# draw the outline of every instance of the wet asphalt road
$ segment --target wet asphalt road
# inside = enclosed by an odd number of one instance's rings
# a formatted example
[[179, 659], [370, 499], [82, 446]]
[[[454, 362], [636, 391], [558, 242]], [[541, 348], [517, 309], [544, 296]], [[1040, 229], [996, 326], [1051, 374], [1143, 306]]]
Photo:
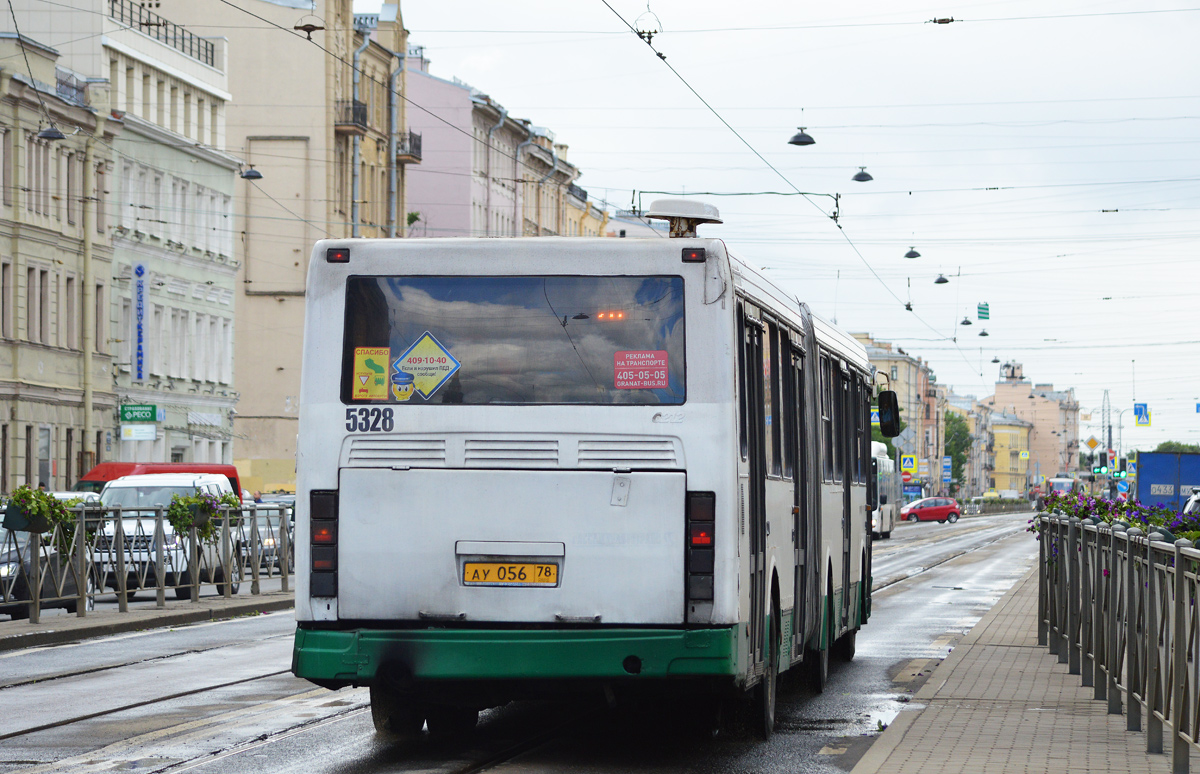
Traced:
[[813, 695], [789, 680], [781, 687], [776, 735], [763, 744], [733, 721], [718, 739], [705, 738], [681, 718], [684, 708], [663, 702], [607, 707], [521, 703], [485, 713], [471, 743], [451, 749], [424, 742], [405, 747], [381, 743], [373, 735], [365, 690], [323, 691], [287, 674], [294, 625], [289, 612], [0, 654], [0, 689], [7, 711], [0, 714], [0, 771], [99, 771], [125, 767], [141, 771], [252, 772], [454, 772], [490, 760], [500, 772], [833, 772], [849, 770], [895, 713], [914, 706], [906, 701], [956, 642], [1035, 561], [1037, 544], [1023, 530], [1029, 515], [972, 517], [955, 524], [904, 524], [874, 548], [875, 593], [871, 621], [859, 634], [855, 662], [833, 665], [825, 694]]

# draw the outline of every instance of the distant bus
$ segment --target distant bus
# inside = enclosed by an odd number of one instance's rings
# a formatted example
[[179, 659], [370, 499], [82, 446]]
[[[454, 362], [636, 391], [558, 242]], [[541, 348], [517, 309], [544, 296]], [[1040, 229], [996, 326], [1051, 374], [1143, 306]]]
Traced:
[[[588, 692], [611, 696], [652, 687], [691, 693], [715, 712], [730, 698], [750, 701], [760, 734], [773, 731], [777, 673], [803, 664], [815, 689], [824, 688], [831, 651], [852, 659], [857, 632], [870, 613], [869, 522], [873, 372], [863, 346], [726, 251], [724, 241], [687, 236], [668, 239], [465, 239], [329, 240], [316, 243], [308, 270], [297, 466], [295, 674], [322, 686], [369, 685], [375, 727], [390, 734], [456, 736], [473, 729], [479, 711], [516, 699]], [[715, 208], [686, 202], [654, 205], [650, 214], [676, 218], [675, 234], [715, 216]]]
[[895, 527], [899, 511], [903, 503], [901, 474], [895, 461], [888, 456], [886, 445], [872, 440], [872, 457], [876, 473], [878, 497], [878, 506], [872, 513], [871, 531], [873, 535], [882, 539], [889, 539]]

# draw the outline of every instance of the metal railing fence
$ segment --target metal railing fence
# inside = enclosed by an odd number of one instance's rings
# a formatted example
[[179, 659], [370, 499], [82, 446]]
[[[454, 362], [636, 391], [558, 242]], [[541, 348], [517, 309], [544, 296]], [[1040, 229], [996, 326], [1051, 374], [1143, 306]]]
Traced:
[[1036, 517], [1040, 535], [1038, 641], [1067, 666], [1070, 674], [1080, 674], [1082, 686], [1092, 687], [1095, 700], [1106, 701], [1108, 714], [1125, 714], [1127, 730], [1145, 732], [1147, 753], [1164, 753], [1164, 733], [1170, 741], [1172, 773], [1187, 774], [1191, 748], [1200, 749], [1196, 734], [1200, 716], [1200, 615], [1196, 603], [1200, 593], [1200, 550], [1186, 540], [1171, 540], [1169, 534], [1153, 529], [1148, 535], [1136, 527], [1044, 513]]
[[198, 601], [202, 586], [213, 585], [226, 599], [239, 592], [241, 584], [249, 579], [251, 595], [259, 595], [261, 579], [280, 578], [281, 590], [287, 591], [294, 566], [291, 508], [285, 504], [246, 504], [239, 508], [223, 507], [212, 519], [218, 528], [214, 539], [201, 541], [194, 526], [185, 534], [175, 533], [163, 507], [135, 511], [84, 504], [71, 508], [74, 522], [57, 525], [47, 534], [0, 530], [0, 613], [39, 624], [44, 608], [62, 608], [82, 618], [94, 609], [96, 598], [115, 594], [119, 610], [127, 613], [129, 600], [137, 594], [154, 592], [157, 608], [165, 607], [168, 591], [181, 600]]

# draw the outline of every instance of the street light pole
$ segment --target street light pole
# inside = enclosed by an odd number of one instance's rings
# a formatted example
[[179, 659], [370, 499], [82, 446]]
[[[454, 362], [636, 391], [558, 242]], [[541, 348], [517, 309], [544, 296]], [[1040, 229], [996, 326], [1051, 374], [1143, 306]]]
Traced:
[[1133, 411], [1133, 408], [1127, 408], [1120, 411], [1118, 417], [1118, 444], [1117, 446], [1118, 458], [1124, 455], [1123, 444], [1123, 414], [1129, 411]]

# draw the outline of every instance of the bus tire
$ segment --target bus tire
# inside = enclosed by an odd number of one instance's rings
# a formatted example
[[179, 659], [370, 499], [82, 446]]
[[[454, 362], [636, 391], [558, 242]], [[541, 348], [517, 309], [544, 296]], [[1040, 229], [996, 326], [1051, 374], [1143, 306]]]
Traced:
[[425, 719], [431, 737], [439, 741], [455, 741], [463, 738], [474, 732], [478, 719], [478, 713], [477, 709], [443, 705], [432, 705], [426, 708]]
[[891, 535], [891, 531], [889, 530], [890, 531], [882, 532], [881, 535], [882, 539], [890, 539]]
[[[806, 655], [805, 661], [807, 665], [806, 674], [808, 686], [813, 693], [819, 694], [823, 693], [828, 681], [829, 669], [829, 646], [823, 647], [819, 644], [817, 650], [809, 650]], [[826, 624], [832, 633], [833, 620], [832, 597], [828, 598], [826, 616], [827, 614]]]
[[836, 644], [838, 657], [843, 661], [847, 662], [851, 662], [855, 656], [856, 648], [856, 635], [858, 630], [856, 629], [848, 632], [839, 639]]
[[396, 740], [413, 739], [420, 735], [425, 720], [418, 708], [384, 686], [372, 684], [370, 689], [371, 714], [376, 733]]
[[758, 735], [765, 740], [769, 740], [774, 730], [777, 701], [781, 623], [778, 602], [774, 600], [770, 616], [767, 621], [767, 644], [768, 650], [763, 677], [756, 690], [755, 703], [755, 716], [754, 721]]

